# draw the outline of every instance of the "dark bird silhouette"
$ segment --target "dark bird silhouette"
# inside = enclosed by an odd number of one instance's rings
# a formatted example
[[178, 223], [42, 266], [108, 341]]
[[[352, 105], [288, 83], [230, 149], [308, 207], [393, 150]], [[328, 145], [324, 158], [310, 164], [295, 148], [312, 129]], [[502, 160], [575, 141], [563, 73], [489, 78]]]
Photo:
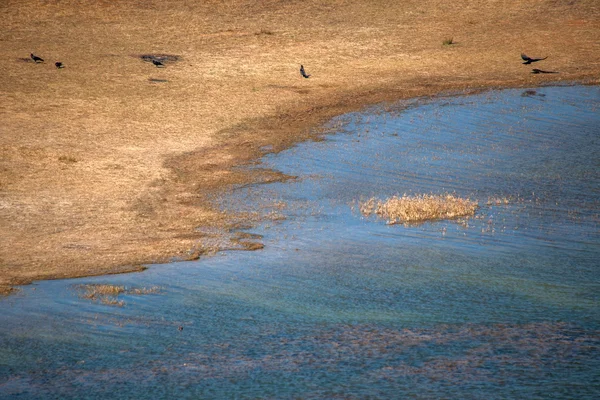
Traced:
[[539, 69], [534, 68], [533, 70], [532, 68], [532, 74], [549, 74], [560, 73], [557, 71], [547, 71]]
[[56, 68], [61, 69], [65, 67], [63, 63], [61, 62], [55, 62], [55, 64]]
[[532, 63], [535, 62], [547, 59], [549, 57], [539, 58], [531, 58], [526, 55], [527, 54], [522, 53], [521, 56], [521, 57], [525, 62], [521, 63], [523, 64], [527, 64], [527, 65]]
[[304, 78], [308, 78], [312, 75], [306, 73], [304, 68], [303, 65], [301, 65], [300, 69], [300, 73]]
[[165, 66], [162, 62], [154, 59], [153, 58], [152, 63], [158, 68], [164, 68]]
[[30, 56], [32, 60], [36, 63], [43, 63], [44, 61], [43, 59], [37, 56], [36, 56], [32, 53], [31, 52]]
[[179, 326], [178, 329], [179, 331], [183, 331], [183, 326]]

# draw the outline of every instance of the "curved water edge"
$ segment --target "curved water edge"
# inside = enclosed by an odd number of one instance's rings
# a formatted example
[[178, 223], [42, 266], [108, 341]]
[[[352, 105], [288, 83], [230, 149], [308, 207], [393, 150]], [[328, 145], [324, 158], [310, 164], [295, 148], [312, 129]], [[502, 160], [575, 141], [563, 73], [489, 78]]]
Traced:
[[[140, 274], [45, 282], [23, 288], [22, 293], [2, 300], [0, 319], [0, 396], [120, 398], [140, 397], [265, 398], [396, 398], [400, 397], [505, 398], [596, 398], [600, 392], [600, 169], [600, 88], [580, 86], [488, 91], [474, 96], [408, 101], [343, 116], [330, 121], [340, 132], [263, 158], [261, 166], [299, 177], [291, 181], [239, 188], [221, 204], [226, 208], [253, 212], [258, 206], [270, 219], [250, 231], [261, 236], [267, 247], [259, 252], [231, 252], [199, 261], [156, 266]], [[475, 218], [391, 226], [374, 218], [363, 218], [355, 206], [362, 199], [408, 194], [449, 192], [479, 202]], [[115, 304], [82, 297], [78, 284], [124, 285]]]

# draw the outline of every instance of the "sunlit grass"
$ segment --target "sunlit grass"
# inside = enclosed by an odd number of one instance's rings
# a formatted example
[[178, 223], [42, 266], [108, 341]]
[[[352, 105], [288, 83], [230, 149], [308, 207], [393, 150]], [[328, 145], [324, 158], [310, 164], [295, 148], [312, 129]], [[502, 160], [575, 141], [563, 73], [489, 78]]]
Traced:
[[394, 196], [385, 200], [374, 198], [359, 203], [361, 213], [365, 216], [376, 215], [380, 218], [386, 220], [388, 224], [409, 223], [416, 223], [430, 220], [451, 219], [470, 216], [474, 215], [478, 206], [477, 202], [467, 199], [461, 198], [451, 194], [437, 195], [423, 195], [409, 196], [405, 194], [402, 196]]

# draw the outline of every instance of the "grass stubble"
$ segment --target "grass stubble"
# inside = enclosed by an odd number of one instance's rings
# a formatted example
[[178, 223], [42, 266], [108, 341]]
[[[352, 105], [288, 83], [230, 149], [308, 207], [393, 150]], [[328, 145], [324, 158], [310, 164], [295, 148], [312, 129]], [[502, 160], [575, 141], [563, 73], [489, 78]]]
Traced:
[[[241, 222], [238, 214], [221, 212], [212, 200], [233, 187], [276, 178], [276, 172], [248, 172], [234, 167], [253, 162], [267, 152], [277, 152], [320, 134], [315, 127], [342, 113], [360, 110], [364, 105], [447, 92], [466, 93], [492, 87], [530, 87], [557, 80], [598, 82], [600, 71], [600, 9], [596, 0], [569, 2], [550, 0], [499, 2], [460, 0], [450, 3], [439, 0], [384, 2], [302, 0], [285, 2], [225, 1], [63, 2], [28, 0], [5, 0], [0, 6], [3, 71], [0, 82], [0, 293], [10, 293], [10, 287], [36, 280], [87, 276], [140, 270], [139, 265], [195, 258], [215, 251], [205, 244], [210, 240], [198, 226], [227, 231]], [[562, 74], [547, 76], [532, 75], [519, 61], [521, 52], [550, 55], [543, 65]], [[159, 69], [142, 57], [161, 57], [167, 67]], [[460, 46], [439, 46], [448, 37], [461, 37]], [[297, 70], [302, 63], [313, 76], [304, 80]], [[37, 65], [28, 59], [31, 52], [47, 60]], [[66, 68], [55, 69], [55, 61], [62, 61]]]

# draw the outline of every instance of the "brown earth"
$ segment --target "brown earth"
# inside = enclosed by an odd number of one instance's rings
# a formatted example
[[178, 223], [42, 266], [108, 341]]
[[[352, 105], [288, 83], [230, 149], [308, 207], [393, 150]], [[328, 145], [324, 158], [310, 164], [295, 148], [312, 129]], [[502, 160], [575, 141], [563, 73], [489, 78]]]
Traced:
[[[254, 161], [268, 144], [275, 152], [318, 134], [313, 128], [335, 115], [375, 103], [451, 91], [468, 91], [492, 87], [530, 87], [553, 81], [598, 83], [600, 72], [600, 3], [596, 0], [460, 0], [354, 1], [334, 0], [194, 1], [116, 0], [78, 1], [2, 0], [1, 5], [0, 56], [3, 62], [0, 90], [0, 289], [37, 280], [123, 272], [141, 269], [140, 264], [192, 258], [221, 245], [218, 237], [239, 222], [240, 216], [222, 214], [209, 200], [235, 185], [283, 178], [271, 170], [249, 175], [231, 167]], [[160, 70], [141, 55], [172, 55]], [[520, 52], [549, 59], [530, 66], [521, 65]], [[557, 71], [561, 74], [532, 75], [531, 67]], [[304, 80], [298, 72], [301, 62], [313, 77]], [[32, 52], [46, 60], [36, 65], [28, 56]], [[250, 248], [261, 247], [251, 241], [237, 241]], [[64, 62], [65, 69], [54, 68], [54, 61]], [[452, 37], [454, 45], [441, 44]]]

